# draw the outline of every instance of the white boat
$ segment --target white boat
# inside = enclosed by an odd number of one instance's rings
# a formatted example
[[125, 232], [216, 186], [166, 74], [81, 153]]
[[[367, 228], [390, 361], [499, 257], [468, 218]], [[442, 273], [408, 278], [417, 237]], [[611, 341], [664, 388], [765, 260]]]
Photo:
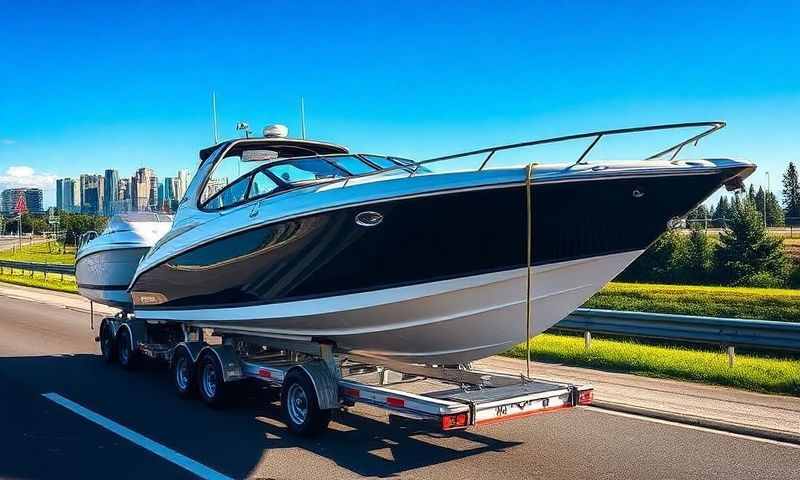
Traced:
[[[341, 352], [415, 363], [459, 364], [498, 353], [552, 327], [627, 267], [664, 231], [671, 220], [684, 215], [723, 185], [734, 190], [756, 167], [748, 161], [725, 159], [678, 160], [680, 149], [725, 126], [723, 122], [703, 122], [595, 132], [501, 146], [417, 162], [386, 156], [354, 154], [339, 145], [277, 136], [230, 140], [201, 152], [201, 164], [176, 215], [172, 230], [141, 261], [130, 288], [137, 319], [184, 323], [225, 333], [331, 343]], [[587, 155], [601, 138], [616, 134], [703, 126], [704, 131], [643, 160], [587, 162]], [[593, 141], [576, 163], [491, 168], [490, 160], [499, 151], [583, 138]], [[484, 155], [479, 169], [438, 172], [429, 169], [435, 162]], [[219, 180], [219, 167], [232, 158], [242, 171], [224, 186]]]
[[127, 290], [130, 282], [141, 259], [153, 245], [160, 238], [169, 230], [172, 220], [170, 215], [147, 212], [133, 212], [113, 216], [102, 233], [89, 232], [82, 237], [76, 256], [76, 278], [79, 294], [95, 302], [125, 310], [131, 310], [131, 299]]

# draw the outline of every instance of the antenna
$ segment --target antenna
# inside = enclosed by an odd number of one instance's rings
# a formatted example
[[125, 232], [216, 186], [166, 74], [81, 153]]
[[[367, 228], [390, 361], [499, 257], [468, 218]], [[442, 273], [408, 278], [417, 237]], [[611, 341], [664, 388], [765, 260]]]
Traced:
[[213, 139], [215, 146], [219, 141], [218, 126], [217, 121], [216, 100], [216, 96], [214, 91], [212, 89], [212, 129]]
[[304, 103], [304, 99], [301, 95], [300, 100], [300, 107], [301, 129], [301, 137], [302, 139], [306, 139], [306, 127], [305, 122]]

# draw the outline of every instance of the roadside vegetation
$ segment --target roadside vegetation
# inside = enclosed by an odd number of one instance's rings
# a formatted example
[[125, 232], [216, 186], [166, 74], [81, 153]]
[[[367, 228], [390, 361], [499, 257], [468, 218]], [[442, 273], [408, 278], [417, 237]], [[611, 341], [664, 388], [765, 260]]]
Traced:
[[[667, 378], [733, 387], [760, 392], [800, 396], [800, 360], [789, 358], [776, 358], [737, 354], [735, 364], [732, 368], [728, 366], [727, 354], [714, 350], [698, 350], [674, 346], [661, 346], [618, 340], [593, 339], [590, 350], [585, 350], [583, 338], [568, 335], [542, 334], [531, 340], [531, 357], [537, 361], [560, 363], [568, 365], [661, 378]], [[525, 344], [514, 347], [506, 355], [525, 359]]]
[[765, 288], [679, 285], [622, 283], [614, 282], [608, 285], [589, 300], [584, 306], [589, 308], [651, 312], [719, 317], [742, 318], [783, 321], [800, 322], [800, 290]]
[[46, 280], [43, 273], [34, 272], [32, 276], [30, 272], [22, 272], [16, 269], [12, 275], [11, 270], [5, 267], [4, 273], [0, 273], [0, 282], [18, 285], [45, 289], [71, 293], [77, 293], [77, 285], [73, 276], [64, 275], [62, 281], [60, 275], [54, 274], [48, 274]]
[[71, 265], [74, 264], [75, 256], [75, 246], [66, 246], [59, 242], [44, 242], [28, 244], [23, 241], [22, 247], [16, 246], [0, 250], [0, 260], [8, 260], [13, 261]]

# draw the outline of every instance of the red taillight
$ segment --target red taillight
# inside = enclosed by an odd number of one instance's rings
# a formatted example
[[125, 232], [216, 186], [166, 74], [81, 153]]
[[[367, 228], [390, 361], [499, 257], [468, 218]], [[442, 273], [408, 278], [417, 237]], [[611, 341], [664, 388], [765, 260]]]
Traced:
[[343, 388], [342, 387], [341, 392], [342, 395], [354, 398], [359, 398], [360, 394], [359, 390], [352, 388]]
[[447, 430], [457, 428], [462, 428], [468, 426], [468, 413], [459, 413], [455, 414], [446, 415], [442, 416], [441, 421], [441, 426], [443, 430]]
[[578, 405], [590, 405], [593, 400], [593, 389], [588, 389], [586, 390], [579, 391], [578, 400]]
[[272, 376], [271, 372], [266, 369], [262, 369], [259, 369], [258, 374], [259, 377], [264, 378], [269, 378]]
[[402, 399], [391, 397], [387, 397], [386, 402], [389, 405], [395, 407], [404, 407], [404, 400]]

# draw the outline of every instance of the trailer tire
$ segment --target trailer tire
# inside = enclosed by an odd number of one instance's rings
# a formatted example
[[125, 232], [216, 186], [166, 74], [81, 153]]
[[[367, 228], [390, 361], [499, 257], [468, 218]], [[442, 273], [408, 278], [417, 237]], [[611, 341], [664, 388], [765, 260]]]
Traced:
[[113, 363], [117, 353], [111, 326], [108, 322], [104, 322], [100, 329], [100, 348], [103, 359], [106, 363]]
[[196, 374], [197, 389], [203, 401], [208, 405], [214, 408], [219, 408], [225, 405], [229, 396], [230, 385], [225, 383], [223, 375], [222, 367], [218, 358], [212, 351], [207, 350], [200, 355], [197, 363]]
[[178, 395], [187, 399], [197, 393], [197, 384], [195, 370], [195, 365], [188, 351], [184, 348], [177, 348], [172, 360], [171, 369], [173, 384]]
[[324, 410], [320, 409], [315, 389], [307, 374], [301, 371], [293, 370], [286, 375], [281, 392], [281, 410], [289, 431], [294, 434], [302, 436], [312, 436], [318, 433], [327, 426], [331, 418], [331, 410]]
[[127, 370], [133, 370], [138, 366], [139, 358], [137, 352], [132, 347], [132, 343], [130, 333], [124, 326], [117, 331], [115, 346], [116, 346], [117, 360], [122, 367]]

